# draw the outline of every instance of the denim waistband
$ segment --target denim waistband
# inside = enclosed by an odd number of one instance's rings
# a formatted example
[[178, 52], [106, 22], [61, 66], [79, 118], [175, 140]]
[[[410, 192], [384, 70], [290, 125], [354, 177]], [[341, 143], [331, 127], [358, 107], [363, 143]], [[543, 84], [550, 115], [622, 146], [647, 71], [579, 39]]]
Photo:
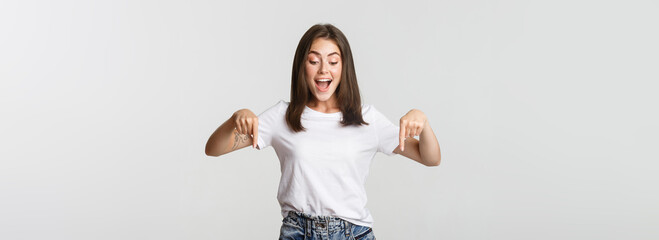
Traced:
[[293, 219], [299, 226], [305, 229], [305, 233], [309, 235], [313, 232], [324, 232], [332, 234], [338, 232], [345, 232], [347, 236], [353, 224], [347, 221], [337, 217], [329, 216], [316, 216], [304, 213], [293, 211], [289, 211], [287, 216]]
[[346, 220], [344, 220], [338, 217], [328, 216], [317, 216], [295, 211], [289, 211], [287, 216], [295, 217], [299, 217], [307, 220], [323, 222], [342, 222]]

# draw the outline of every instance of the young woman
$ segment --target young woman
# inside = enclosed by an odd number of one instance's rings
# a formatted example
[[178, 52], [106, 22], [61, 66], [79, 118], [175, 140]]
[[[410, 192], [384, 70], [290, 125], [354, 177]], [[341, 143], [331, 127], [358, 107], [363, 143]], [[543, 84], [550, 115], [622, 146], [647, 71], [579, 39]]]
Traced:
[[424, 113], [414, 108], [402, 117], [398, 128], [371, 105], [362, 105], [350, 47], [346, 38], [340, 30], [329, 24], [312, 26], [302, 37], [296, 50], [293, 65], [290, 102], [281, 101], [258, 116], [248, 109], [238, 110], [210, 136], [206, 146], [206, 155], [219, 156], [251, 145], [259, 150], [272, 145], [279, 159], [282, 173], [277, 197], [284, 217], [279, 239], [376, 239], [372, 230], [373, 219], [366, 207], [366, 192], [364, 186], [371, 161], [377, 151], [389, 155], [400, 154], [427, 166], [438, 166], [441, 159], [440, 147]]

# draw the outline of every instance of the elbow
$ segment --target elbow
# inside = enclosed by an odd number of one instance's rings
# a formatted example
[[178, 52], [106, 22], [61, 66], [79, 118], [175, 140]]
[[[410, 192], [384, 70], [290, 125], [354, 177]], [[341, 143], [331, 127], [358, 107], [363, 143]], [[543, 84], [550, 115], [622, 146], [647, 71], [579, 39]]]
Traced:
[[439, 150], [438, 153], [436, 160], [434, 161], [432, 166], [439, 166], [441, 162], [441, 153]]
[[438, 148], [436, 152], [426, 152], [425, 151], [426, 155], [422, 155], [419, 162], [426, 166], [431, 167], [439, 166], [441, 161], [441, 153]]
[[222, 151], [221, 147], [218, 147], [222, 144], [219, 144], [213, 141], [210, 140], [206, 143], [205, 148], [205, 153], [207, 156], [214, 157], [218, 157], [226, 153]]
[[207, 151], [204, 153], [208, 156], [213, 157], [217, 157], [220, 155], [218, 154]]
[[206, 146], [205, 153], [207, 156], [216, 157], [217, 157], [221, 155], [222, 154], [216, 151], [213, 151], [213, 150], [207, 147]]
[[437, 158], [430, 161], [426, 164], [426, 166], [431, 167], [435, 167], [440, 165], [441, 161], [441, 156]]
[[430, 167], [434, 167], [439, 166], [441, 161], [439, 160], [432, 162], [426, 165], [426, 166]]

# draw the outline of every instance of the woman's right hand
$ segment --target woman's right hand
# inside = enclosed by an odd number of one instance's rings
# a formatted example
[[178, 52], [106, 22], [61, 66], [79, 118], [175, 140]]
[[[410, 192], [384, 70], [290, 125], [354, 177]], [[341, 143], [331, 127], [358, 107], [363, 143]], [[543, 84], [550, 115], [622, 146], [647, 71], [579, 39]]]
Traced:
[[235, 124], [235, 128], [238, 133], [243, 135], [247, 134], [253, 138], [253, 148], [256, 148], [258, 141], [257, 142], [258, 136], [258, 118], [253, 112], [248, 109], [242, 109], [235, 112], [232, 117], [234, 124]]

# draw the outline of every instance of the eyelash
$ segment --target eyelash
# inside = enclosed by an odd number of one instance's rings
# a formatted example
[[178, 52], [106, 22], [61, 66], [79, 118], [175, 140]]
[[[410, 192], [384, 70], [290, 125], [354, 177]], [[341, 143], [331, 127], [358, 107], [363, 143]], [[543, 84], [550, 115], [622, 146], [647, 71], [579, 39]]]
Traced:
[[[311, 64], [314, 65], [318, 63], [318, 61], [310, 61]], [[335, 65], [339, 63], [338, 62], [330, 62], [331, 65]]]

